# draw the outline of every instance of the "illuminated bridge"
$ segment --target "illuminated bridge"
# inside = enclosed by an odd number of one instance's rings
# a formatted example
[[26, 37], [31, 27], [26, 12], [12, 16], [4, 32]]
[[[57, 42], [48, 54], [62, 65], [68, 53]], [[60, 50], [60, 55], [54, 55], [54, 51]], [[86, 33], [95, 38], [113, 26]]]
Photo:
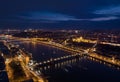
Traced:
[[[30, 70], [34, 70], [35, 73], [39, 75], [39, 74], [43, 73], [47, 73], [52, 71], [51, 70], [62, 68], [64, 68], [65, 71], [67, 71], [67, 69], [65, 69], [66, 66], [68, 66], [72, 68], [72, 64], [78, 63], [79, 62], [83, 59], [85, 58], [86, 60], [86, 58], [91, 60], [105, 65], [111, 67], [118, 69], [120, 69], [120, 66], [116, 65], [112, 63], [110, 63], [101, 59], [100, 59], [93, 57], [89, 56], [86, 54], [76, 54], [72, 55], [64, 56], [56, 58], [52, 58], [48, 60], [42, 61], [38, 63], [33, 61], [30, 61], [30, 63], [28, 65], [30, 69]], [[84, 70], [88, 69], [84, 67], [85, 66], [80, 65], [82, 69], [86, 69]]]
[[35, 62], [31, 60], [29, 63], [29, 66], [34, 67], [40, 67], [42, 69], [50, 69], [52, 67], [58, 68], [65, 65], [71, 64], [80, 60], [81, 57], [84, 57], [80, 54], [75, 54], [73, 55], [69, 55], [56, 58], [51, 58], [48, 60], [43, 61], [38, 63], [33, 63]]

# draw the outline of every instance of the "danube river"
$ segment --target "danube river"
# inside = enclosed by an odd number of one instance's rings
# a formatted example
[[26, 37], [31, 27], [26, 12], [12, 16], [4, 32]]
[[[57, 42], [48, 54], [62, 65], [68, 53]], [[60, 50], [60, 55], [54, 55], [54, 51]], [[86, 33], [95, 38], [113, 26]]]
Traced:
[[[119, 68], [113, 66], [109, 64], [107, 64], [104, 62], [86, 57], [82, 57], [78, 60], [74, 59], [69, 61], [65, 60], [61, 62], [64, 62], [57, 66], [58, 67], [47, 70], [47, 69], [42, 71], [42, 72], [48, 80], [48, 82], [120, 82], [120, 72]], [[24, 43], [19, 43], [21, 47], [25, 49], [27, 51], [31, 53], [32, 53], [33, 59], [34, 60], [38, 62], [45, 61], [43, 60], [48, 60], [52, 58], [55, 58], [67, 55], [71, 55], [71, 53], [66, 52], [62, 50], [48, 46], [42, 44], [26, 42], [22, 42]]]

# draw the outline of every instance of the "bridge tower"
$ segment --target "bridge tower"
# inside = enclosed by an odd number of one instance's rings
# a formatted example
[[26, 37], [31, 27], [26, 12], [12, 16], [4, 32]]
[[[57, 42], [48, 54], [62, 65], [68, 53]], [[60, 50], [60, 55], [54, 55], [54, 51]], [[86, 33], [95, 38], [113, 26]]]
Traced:
[[63, 43], [61, 44], [66, 45], [67, 45], [67, 41], [70, 39], [66, 39], [66, 41], [65, 39]]
[[115, 57], [113, 55], [112, 60], [113, 64], [115, 61]]
[[89, 52], [87, 53], [92, 52], [96, 51], [96, 46], [98, 45], [100, 41], [99, 40], [99, 35], [97, 35], [97, 39], [95, 44], [90, 48], [87, 50]]

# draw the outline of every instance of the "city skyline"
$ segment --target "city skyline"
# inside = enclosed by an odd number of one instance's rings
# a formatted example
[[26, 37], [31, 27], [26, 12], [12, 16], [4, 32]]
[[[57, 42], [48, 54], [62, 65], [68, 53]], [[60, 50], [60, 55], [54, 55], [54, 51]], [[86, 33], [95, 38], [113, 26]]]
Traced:
[[0, 28], [17, 28], [21, 29], [30, 28], [51, 29], [119, 29], [120, 15], [120, 1], [116, 0], [111, 0], [107, 1], [103, 0], [83, 0], [85, 1], [79, 0], [62, 0], [58, 1], [54, 0], [48, 1], [50, 0], [31, 0], [27, 1], [22, 0], [18, 1], [11, 1], [7, 0], [5, 1], [1, 1], [0, 4], [0, 10], [2, 11], [0, 14]]

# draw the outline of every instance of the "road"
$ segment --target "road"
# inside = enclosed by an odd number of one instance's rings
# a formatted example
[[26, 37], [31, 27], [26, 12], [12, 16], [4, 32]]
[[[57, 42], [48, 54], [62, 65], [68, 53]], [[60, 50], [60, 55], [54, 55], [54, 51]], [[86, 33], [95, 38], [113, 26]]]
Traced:
[[[16, 56], [11, 58], [7, 58], [6, 63], [5, 61], [6, 66], [6, 70], [7, 70], [10, 81], [11, 82], [15, 81], [13, 80], [15, 79], [11, 79], [14, 77], [13, 72], [14, 69], [11, 68], [9, 64], [13, 61], [16, 62], [14, 61], [19, 61], [22, 68], [25, 74], [26, 78], [21, 79], [24, 80], [31, 79], [31, 78], [36, 82], [44, 82], [43, 78], [39, 76], [34, 72], [30, 70], [25, 61], [26, 61], [26, 58], [28, 54], [26, 54], [20, 49], [19, 48], [20, 52], [19, 50], [20, 54], [19, 57], [17, 54]], [[9, 45], [6, 44], [6, 45], [9, 49]]]

